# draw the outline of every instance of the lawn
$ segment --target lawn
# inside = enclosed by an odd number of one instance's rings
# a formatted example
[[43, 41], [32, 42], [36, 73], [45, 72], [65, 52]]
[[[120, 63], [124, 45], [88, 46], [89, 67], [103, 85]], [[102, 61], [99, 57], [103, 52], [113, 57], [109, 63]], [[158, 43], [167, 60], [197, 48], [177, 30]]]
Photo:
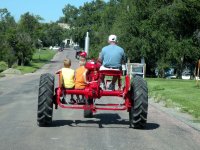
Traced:
[[20, 70], [23, 74], [26, 73], [30, 73], [34, 72], [38, 69], [42, 67], [43, 65], [47, 63], [52, 59], [56, 52], [57, 51], [55, 51], [48, 49], [46, 50], [42, 50], [38, 51], [38, 50], [34, 53], [32, 62], [31, 63], [29, 66], [17, 66], [16, 69]]
[[155, 101], [165, 101], [166, 105], [166, 107], [177, 107], [181, 109], [181, 110], [190, 114], [196, 118], [200, 119], [200, 88], [197, 87], [195, 83], [195, 80], [189, 80], [169, 79], [160, 79], [146, 78], [147, 82], [149, 91], [149, 96], [155, 99]]

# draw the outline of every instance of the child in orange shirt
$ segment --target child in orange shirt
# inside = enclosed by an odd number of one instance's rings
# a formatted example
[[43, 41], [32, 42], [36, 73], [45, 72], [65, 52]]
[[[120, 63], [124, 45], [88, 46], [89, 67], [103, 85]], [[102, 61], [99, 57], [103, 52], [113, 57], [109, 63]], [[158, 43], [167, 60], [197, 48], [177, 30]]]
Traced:
[[[80, 90], [85, 88], [87, 84], [86, 76], [87, 70], [85, 67], [86, 59], [83, 57], [81, 57], [79, 61], [79, 63], [80, 67], [76, 69], [75, 74], [75, 89], [80, 89]], [[82, 97], [81, 101], [79, 95], [77, 95], [77, 102], [80, 103], [85, 103], [84, 97], [82, 94]]]

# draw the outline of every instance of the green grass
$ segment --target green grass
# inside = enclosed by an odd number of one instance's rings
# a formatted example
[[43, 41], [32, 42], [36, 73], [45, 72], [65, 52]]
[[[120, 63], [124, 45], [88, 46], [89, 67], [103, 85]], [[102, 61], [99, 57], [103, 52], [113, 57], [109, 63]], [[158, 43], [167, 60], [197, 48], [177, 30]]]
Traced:
[[43, 65], [47, 63], [52, 59], [56, 52], [48, 49], [46, 50], [42, 50], [39, 52], [38, 50], [34, 53], [32, 62], [31, 63], [29, 66], [17, 66], [16, 69], [20, 70], [23, 74], [26, 73], [30, 73], [34, 72], [38, 69], [42, 67]]
[[0, 78], [3, 77], [5, 77], [5, 75], [0, 73]]
[[200, 117], [200, 88], [197, 87], [195, 81], [196, 80], [189, 80], [169, 79], [156, 79], [148, 78], [146, 79], [148, 84], [149, 92], [150, 97], [153, 97], [157, 102], [161, 101], [165, 101], [166, 105], [166, 107], [178, 107], [182, 110], [180, 111], [186, 112], [199, 119]]
[[1, 72], [7, 69], [8, 67], [8, 66], [4, 61], [0, 61], [0, 72]]

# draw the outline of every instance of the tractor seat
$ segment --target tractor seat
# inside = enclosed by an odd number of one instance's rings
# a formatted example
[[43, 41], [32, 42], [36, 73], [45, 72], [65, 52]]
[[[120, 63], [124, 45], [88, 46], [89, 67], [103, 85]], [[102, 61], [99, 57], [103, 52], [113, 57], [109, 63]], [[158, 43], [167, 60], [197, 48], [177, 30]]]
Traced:
[[122, 71], [120, 70], [101, 70], [98, 72], [102, 75], [109, 76], [122, 76]]

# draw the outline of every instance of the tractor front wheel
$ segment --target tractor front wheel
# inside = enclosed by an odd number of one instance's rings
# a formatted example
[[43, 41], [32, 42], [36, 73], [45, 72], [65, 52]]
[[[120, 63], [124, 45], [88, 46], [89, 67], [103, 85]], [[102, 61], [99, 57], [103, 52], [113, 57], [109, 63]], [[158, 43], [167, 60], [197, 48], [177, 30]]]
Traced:
[[134, 126], [134, 128], [138, 128], [140, 129], [145, 128], [146, 122], [147, 122], [148, 106], [148, 90], [146, 81], [141, 77], [136, 75], [133, 79], [131, 83], [131, 94], [132, 106], [129, 112], [129, 116], [130, 124]]
[[52, 74], [46, 73], [47, 74], [42, 74], [40, 77], [39, 89], [38, 100], [38, 106], [37, 117], [37, 121], [39, 126], [47, 126], [51, 124], [52, 123], [53, 109], [53, 104], [54, 86], [54, 76]]

